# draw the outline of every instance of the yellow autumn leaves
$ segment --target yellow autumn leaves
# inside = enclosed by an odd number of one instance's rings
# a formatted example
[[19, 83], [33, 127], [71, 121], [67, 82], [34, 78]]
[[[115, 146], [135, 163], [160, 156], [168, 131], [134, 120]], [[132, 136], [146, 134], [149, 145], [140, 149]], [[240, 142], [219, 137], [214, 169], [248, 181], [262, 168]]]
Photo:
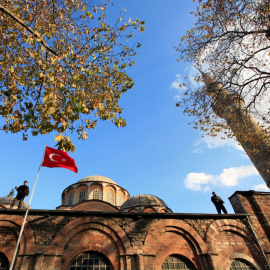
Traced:
[[[134, 64], [132, 58], [136, 53], [132, 47], [128, 47], [123, 40], [129, 40], [132, 36], [133, 31], [143, 31], [145, 23], [136, 19], [133, 21], [129, 18], [126, 23], [124, 18], [117, 18], [112, 28], [106, 21], [107, 4], [102, 4], [92, 7], [85, 1], [47, 1], [42, 3], [23, 0], [7, 2], [5, 7], [10, 13], [0, 13], [0, 46], [4, 50], [0, 50], [0, 80], [2, 87], [0, 91], [0, 115], [7, 120], [1, 128], [7, 132], [22, 132], [25, 140], [29, 134], [34, 136], [54, 132], [58, 134], [55, 138], [60, 149], [75, 151], [75, 147], [68, 136], [69, 132], [76, 132], [81, 140], [87, 139], [87, 130], [94, 128], [98, 120], [111, 120], [117, 127], [125, 126], [125, 121], [120, 116], [122, 110], [118, 104], [121, 94], [132, 88], [133, 83], [126, 73], [125, 68]], [[17, 17], [21, 23], [12, 18]], [[138, 49], [141, 44], [137, 44]]]

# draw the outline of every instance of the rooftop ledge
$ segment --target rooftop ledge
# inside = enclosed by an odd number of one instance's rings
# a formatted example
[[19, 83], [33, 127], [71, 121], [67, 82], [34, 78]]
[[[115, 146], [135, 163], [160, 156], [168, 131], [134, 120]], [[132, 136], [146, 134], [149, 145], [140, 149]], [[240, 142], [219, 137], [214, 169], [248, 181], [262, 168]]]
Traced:
[[[134, 212], [128, 213], [130, 212], [109, 212], [87, 211], [60, 210], [29, 209], [29, 215], [58, 216], [78, 216], [76, 217], [85, 216], [122, 217], [123, 218], [127, 217], [134, 218], [155, 218], [172, 219], [177, 218], [184, 219], [182, 218], [195, 219], [244, 219], [250, 215], [246, 214], [220, 214], [198, 213], [154, 213]], [[0, 209], [0, 215], [20, 215], [24, 216], [27, 209]]]

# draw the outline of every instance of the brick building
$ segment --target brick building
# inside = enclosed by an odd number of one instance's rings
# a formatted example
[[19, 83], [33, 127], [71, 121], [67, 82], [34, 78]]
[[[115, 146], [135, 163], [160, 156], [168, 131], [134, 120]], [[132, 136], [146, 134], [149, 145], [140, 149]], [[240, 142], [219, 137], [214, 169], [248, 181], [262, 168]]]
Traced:
[[[30, 209], [20, 245], [14, 269], [27, 270], [34, 269], [53, 270], [110, 270], [124, 269], [128, 270], [151, 269], [197, 269], [206, 270], [217, 269], [221, 270], [230, 269], [234, 270], [259, 269], [264, 270], [269, 269], [270, 257], [270, 193], [266, 192], [244, 191], [237, 191], [229, 198], [236, 214], [219, 215], [215, 214], [193, 214], [173, 213], [162, 200], [152, 195], [139, 195], [130, 197], [128, 192], [109, 178], [98, 176], [90, 176], [83, 179], [65, 189], [62, 194], [62, 204], [54, 210], [42, 210]], [[24, 218], [24, 211], [15, 209], [8, 210], [12, 198], [0, 198], [0, 270], [8, 269], [11, 262], [19, 232]]]

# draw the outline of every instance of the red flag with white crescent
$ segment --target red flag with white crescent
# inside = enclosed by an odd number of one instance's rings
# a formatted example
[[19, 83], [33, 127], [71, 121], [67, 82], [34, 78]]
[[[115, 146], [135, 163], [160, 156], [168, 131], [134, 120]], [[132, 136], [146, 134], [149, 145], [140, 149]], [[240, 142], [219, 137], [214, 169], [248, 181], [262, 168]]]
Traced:
[[51, 168], [56, 167], [60, 167], [68, 169], [76, 173], [78, 172], [78, 169], [74, 160], [65, 152], [64, 151], [52, 148], [46, 146], [45, 154], [44, 157], [43, 161], [42, 166]]

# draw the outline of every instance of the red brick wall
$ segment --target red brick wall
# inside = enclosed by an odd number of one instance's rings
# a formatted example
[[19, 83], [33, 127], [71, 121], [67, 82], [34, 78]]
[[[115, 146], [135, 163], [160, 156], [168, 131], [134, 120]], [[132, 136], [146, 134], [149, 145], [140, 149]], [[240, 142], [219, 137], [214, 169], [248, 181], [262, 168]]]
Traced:
[[[171, 255], [180, 255], [188, 260], [199, 270], [224, 270], [228, 268], [234, 259], [244, 259], [259, 269], [265, 270], [265, 265], [259, 249], [246, 222], [246, 216], [220, 215], [196, 215], [186, 216], [179, 214], [123, 213], [106, 213], [102, 214], [93, 212], [50, 211], [38, 212], [38, 210], [31, 210], [28, 219], [15, 270], [43, 269], [50, 270], [66, 270], [73, 259], [84, 251], [96, 251], [101, 253], [109, 259], [115, 270], [155, 270], [160, 270], [167, 257]], [[23, 212], [0, 210], [0, 250], [11, 260], [11, 251], [14, 247], [22, 222]], [[246, 207], [252, 208], [247, 198], [242, 198]], [[255, 217], [253, 222], [259, 229], [261, 225], [256, 223]], [[268, 238], [265, 238], [265, 247], [269, 244]]]
[[[268, 257], [270, 252], [270, 192], [263, 192], [249, 191], [245, 192], [237, 191], [232, 195], [230, 199], [232, 202], [233, 207], [237, 210], [242, 208], [249, 216], [250, 223], [261, 246], [264, 253]], [[268, 258], [268, 261], [270, 264], [270, 258]]]
[[114, 268], [114, 269], [118, 269], [119, 263], [119, 251], [116, 245], [112, 239], [102, 231], [92, 230], [85, 230], [78, 233], [71, 238], [65, 248], [63, 255], [63, 262], [62, 268], [66, 269], [73, 259], [79, 255], [83, 252], [91, 250], [92, 251], [96, 251], [101, 253], [105, 255], [110, 261]]

